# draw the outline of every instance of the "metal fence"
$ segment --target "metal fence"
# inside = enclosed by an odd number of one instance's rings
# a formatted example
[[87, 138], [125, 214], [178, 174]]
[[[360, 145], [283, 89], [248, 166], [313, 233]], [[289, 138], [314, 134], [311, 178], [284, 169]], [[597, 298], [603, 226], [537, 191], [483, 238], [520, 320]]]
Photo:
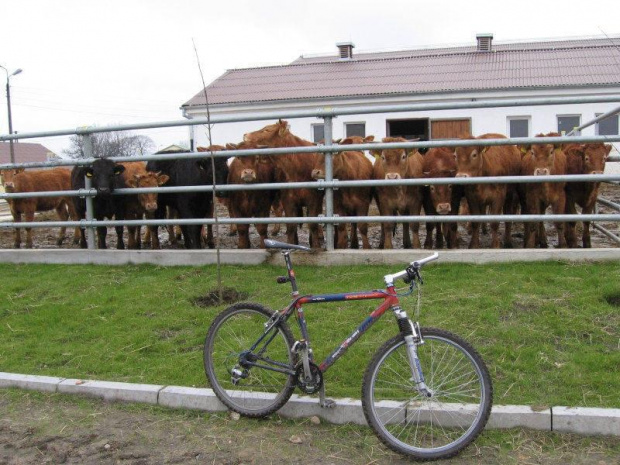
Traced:
[[[475, 215], [368, 216], [340, 217], [333, 215], [333, 189], [361, 186], [431, 185], [438, 184], [530, 183], [578, 181], [620, 182], [620, 174], [608, 175], [515, 176], [505, 177], [408, 179], [394, 180], [339, 181], [333, 179], [332, 155], [341, 150], [373, 150], [391, 148], [418, 149], [423, 148], [469, 146], [522, 145], [541, 143], [541, 138], [524, 138], [428, 141], [413, 142], [358, 144], [342, 146], [334, 145], [332, 139], [333, 118], [341, 115], [438, 110], [620, 102], [620, 95], [605, 95], [594, 97], [569, 97], [396, 105], [321, 108], [310, 110], [217, 116], [187, 120], [101, 127], [86, 127], [68, 130], [0, 135], [0, 141], [56, 136], [79, 135], [84, 138], [85, 159], [0, 165], [0, 169], [50, 167], [92, 164], [92, 134], [105, 132], [250, 121], [315, 117], [324, 119], [325, 145], [290, 148], [242, 150], [219, 152], [196, 152], [177, 154], [164, 154], [134, 157], [111, 157], [116, 162], [219, 157], [320, 152], [325, 154], [325, 180], [299, 183], [278, 183], [243, 185], [219, 185], [214, 188], [217, 192], [257, 190], [316, 188], [325, 190], [325, 215], [321, 217], [253, 218], [209, 218], [119, 221], [94, 221], [92, 214], [92, 198], [97, 192], [90, 187], [90, 180], [86, 177], [86, 188], [75, 191], [64, 191], [9, 194], [0, 194], [1, 199], [36, 197], [78, 196], [87, 198], [86, 220], [62, 222], [0, 222], [0, 227], [36, 228], [41, 227], [79, 226], [88, 230], [88, 248], [94, 248], [94, 230], [98, 226], [175, 225], [201, 224], [318, 223], [325, 224], [326, 250], [334, 250], [334, 225], [341, 223], [372, 222], [442, 222], [498, 221], [523, 222], [552, 221], [620, 221], [620, 214], [558, 215]], [[116, 195], [153, 192], [170, 193], [197, 191], [213, 192], [213, 186], [137, 188], [115, 190]], [[620, 141], [620, 135], [613, 136], [545, 137], [545, 143], [607, 143]], [[619, 107], [581, 126], [579, 130], [620, 111]], [[620, 212], [619, 205], [601, 199], [603, 204]], [[608, 158], [612, 162], [620, 161], [619, 155]], [[605, 231], [610, 237], [616, 238], [615, 234]]]

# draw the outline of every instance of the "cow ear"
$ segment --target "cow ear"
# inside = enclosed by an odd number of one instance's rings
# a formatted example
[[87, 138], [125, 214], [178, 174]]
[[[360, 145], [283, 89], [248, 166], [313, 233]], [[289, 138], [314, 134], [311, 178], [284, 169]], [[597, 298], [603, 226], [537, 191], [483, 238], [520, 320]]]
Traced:
[[157, 174], [157, 182], [160, 186], [164, 184], [169, 180], [169, 176], [165, 174]]
[[285, 137], [286, 135], [289, 131], [288, 127], [288, 123], [285, 121], [280, 119], [279, 122], [279, 126], [278, 133], [279, 137]]
[[529, 150], [531, 146], [529, 145], [520, 145], [519, 148], [522, 154], [525, 155]]
[[18, 168], [16, 169], [15, 170], [15, 174], [17, 174], [21, 173], [25, 171], [25, 168]]
[[134, 178], [127, 179], [126, 183], [127, 183], [128, 186], [135, 188], [139, 187], [139, 177], [138, 175], [134, 175]]
[[604, 146], [607, 153], [608, 156], [612, 148], [612, 145], [608, 144]]
[[367, 136], [363, 139], [364, 143], [369, 143], [374, 141], [374, 135], [369, 135], [371, 136]]
[[349, 137], [342, 139], [340, 139], [337, 143], [340, 145], [349, 145], [353, 144], [353, 140]]
[[238, 144], [228, 143], [226, 145], [226, 149], [229, 150], [237, 150], [238, 148]]
[[115, 165], [113, 172], [115, 176], [117, 176], [121, 174], [125, 171], [125, 167], [124, 166], [119, 164], [120, 165]]
[[376, 158], [377, 159], [381, 157], [382, 153], [382, 151], [380, 150], [370, 150], [370, 154]]

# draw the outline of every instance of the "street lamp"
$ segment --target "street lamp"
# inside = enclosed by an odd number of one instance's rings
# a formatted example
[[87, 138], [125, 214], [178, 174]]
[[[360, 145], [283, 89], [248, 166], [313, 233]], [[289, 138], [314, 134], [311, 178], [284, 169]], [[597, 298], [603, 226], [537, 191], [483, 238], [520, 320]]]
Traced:
[[[0, 65], [1, 68], [5, 70], [6, 76], [6, 92], [7, 100], [8, 118], [9, 134], [13, 134], [12, 122], [12, 118], [10, 98], [10, 77], [14, 76], [21, 73], [23, 69], [19, 68], [17, 69], [10, 74], [4, 66]], [[14, 146], [13, 138], [10, 141], [10, 163], [15, 163]]]

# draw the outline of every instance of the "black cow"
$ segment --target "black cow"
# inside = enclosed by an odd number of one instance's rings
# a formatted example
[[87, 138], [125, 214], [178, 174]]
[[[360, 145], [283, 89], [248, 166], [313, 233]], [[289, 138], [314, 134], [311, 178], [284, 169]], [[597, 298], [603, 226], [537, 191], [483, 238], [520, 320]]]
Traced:
[[[160, 172], [169, 176], [169, 181], [162, 187], [196, 186], [213, 185], [213, 172], [210, 158], [200, 159], [152, 160], [147, 163], [147, 171]], [[156, 220], [165, 218], [166, 207], [175, 211], [180, 219], [204, 218], [213, 214], [213, 201], [211, 192], [188, 192], [186, 193], [160, 193], [158, 197], [158, 208], [155, 214]], [[202, 248], [201, 231], [201, 225], [181, 225], [186, 248], [191, 249]], [[216, 185], [225, 184], [228, 176], [228, 169], [225, 157], [214, 157]], [[214, 247], [211, 226], [208, 226], [207, 244], [210, 248]], [[157, 226], [149, 227], [151, 235], [157, 235]], [[224, 147], [214, 146], [213, 151], [220, 150]], [[168, 153], [184, 153], [182, 152], [158, 152], [159, 154]]]
[[[123, 187], [123, 183], [120, 175], [125, 170], [124, 166], [107, 159], [97, 159], [92, 165], [87, 167], [81, 166], [75, 166], [72, 171], [71, 176], [72, 190], [85, 189], [85, 175], [91, 179], [91, 185], [97, 192], [95, 197], [93, 197], [93, 217], [100, 222], [106, 218], [110, 219], [115, 216], [116, 211], [116, 206], [112, 194], [115, 188]], [[85, 199], [78, 197], [73, 197], [74, 204], [77, 214], [80, 219], [84, 219], [86, 211], [86, 203]], [[98, 248], [103, 249], [107, 248], [106, 242], [107, 226], [97, 227], [98, 244]], [[85, 230], [81, 228], [80, 246], [83, 248], [87, 247], [85, 236]]]

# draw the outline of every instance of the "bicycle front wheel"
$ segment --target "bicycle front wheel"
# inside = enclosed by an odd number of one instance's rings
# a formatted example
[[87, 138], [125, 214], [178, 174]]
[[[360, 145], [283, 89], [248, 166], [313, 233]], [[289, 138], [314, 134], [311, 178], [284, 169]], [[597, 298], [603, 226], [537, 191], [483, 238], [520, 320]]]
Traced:
[[251, 417], [261, 417], [271, 414], [283, 406], [290, 397], [295, 387], [293, 370], [295, 358], [291, 349], [294, 342], [294, 338], [288, 326], [283, 322], [267, 330], [268, 323], [275, 313], [260, 305], [252, 303], [238, 303], [221, 312], [213, 322], [207, 334], [204, 349], [204, 365], [207, 378], [217, 397], [230, 409], [243, 415]]
[[421, 460], [445, 459], [456, 455], [476, 438], [485, 426], [491, 411], [492, 401], [492, 385], [488, 370], [482, 359], [472, 346], [458, 336], [443, 330], [431, 328], [421, 328], [424, 344], [418, 346], [418, 355], [427, 386], [431, 393], [429, 398], [418, 391], [413, 380], [405, 341], [402, 334], [390, 339], [379, 349], [365, 372], [362, 393], [363, 410], [369, 424], [384, 444], [396, 452]]

